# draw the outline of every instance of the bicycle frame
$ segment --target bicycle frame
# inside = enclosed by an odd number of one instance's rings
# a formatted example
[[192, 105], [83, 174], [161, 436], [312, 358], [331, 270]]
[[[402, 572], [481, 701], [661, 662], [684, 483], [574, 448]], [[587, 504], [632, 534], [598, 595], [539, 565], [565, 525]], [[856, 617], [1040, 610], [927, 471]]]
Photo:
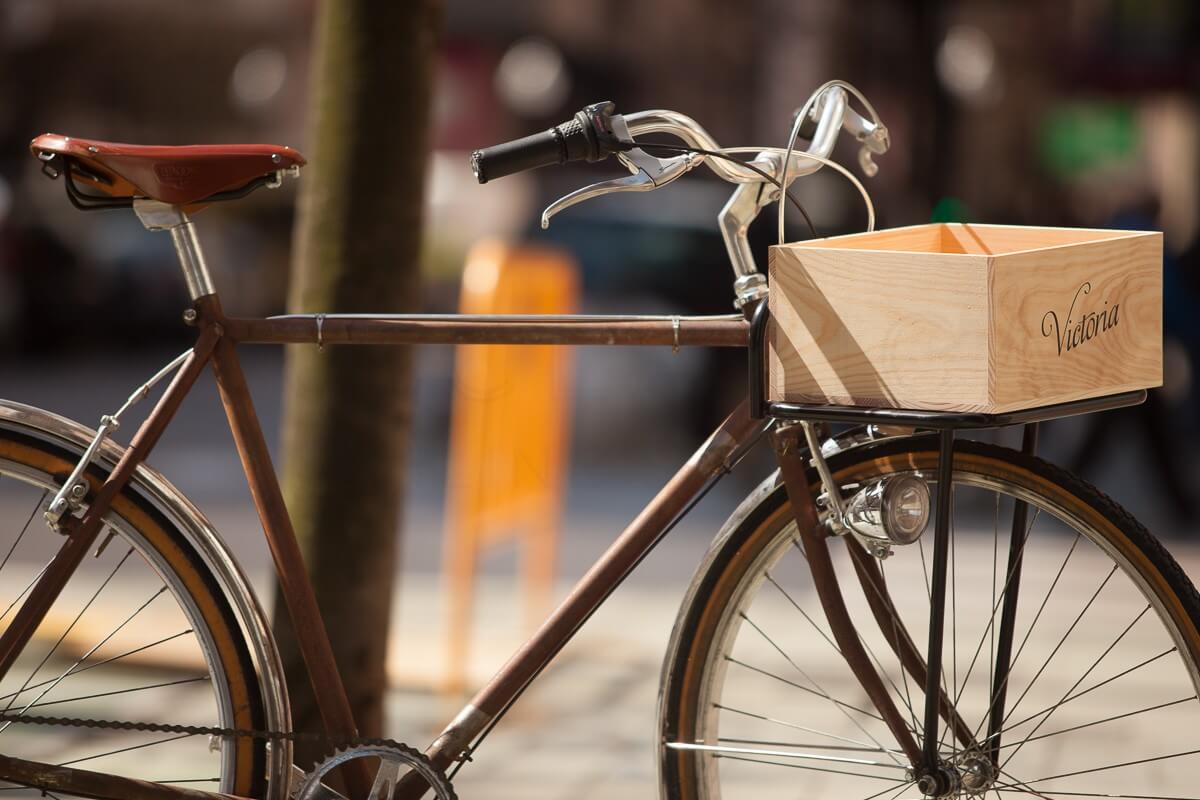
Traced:
[[[612, 318], [515, 316], [483, 317], [412, 315], [307, 315], [262, 319], [231, 319], [223, 317], [215, 298], [202, 298], [198, 303], [201, 326], [219, 326], [226, 332], [212, 355], [226, 410], [279, 572], [295, 583], [280, 585], [299, 633], [307, 630], [300, 643], [330, 736], [354, 735], [343, 693], [315, 602], [308, 602], [311, 593], [256, 416], [237, 361], [234, 343], [376, 344], [381, 345], [446, 343], [561, 345], [605, 344], [639, 346], [746, 346], [749, 326], [742, 316]], [[668, 527], [711, 481], [728, 469], [742, 450], [766, 429], [763, 421], [751, 419], [745, 403], [725, 421], [634, 520], [584, 576], [558, 608], [464, 708], [427, 751], [441, 768], [451, 764], [480, 732], [498, 718], [667, 531]]]
[[[374, 344], [381, 345], [449, 343], [747, 347], [749, 325], [741, 314], [716, 317], [596, 317], [385, 315], [309, 315], [256, 319], [225, 317], [216, 293], [197, 298], [193, 323], [200, 330], [192, 351], [133, 438], [129, 447], [82, 516], [63, 518], [64, 544], [0, 638], [0, 678], [7, 672], [99, 534], [111, 502], [149, 454], [205, 366], [211, 363], [227, 418], [264, 531], [327, 734], [333, 739], [352, 738], [358, 733], [315, 598], [237, 352], [238, 343]], [[762, 419], [754, 419], [743, 402], [676, 473], [582, 578], [558, 608], [460, 712], [426, 752], [442, 769], [459, 759], [475, 738], [497, 720], [705, 489], [728, 470], [768, 426]], [[0, 778], [96, 797], [154, 798], [213, 797], [208, 793], [0, 757]]]

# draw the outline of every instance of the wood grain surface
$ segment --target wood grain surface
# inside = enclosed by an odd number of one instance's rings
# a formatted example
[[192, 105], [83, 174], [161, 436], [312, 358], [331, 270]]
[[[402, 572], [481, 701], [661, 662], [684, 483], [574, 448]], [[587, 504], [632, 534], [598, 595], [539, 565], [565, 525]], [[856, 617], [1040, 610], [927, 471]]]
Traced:
[[1157, 386], [1162, 383], [1162, 238], [1160, 233], [1133, 233], [1114, 239], [999, 256], [993, 259], [991, 278], [992, 325], [989, 340], [992, 403], [995, 410], [1003, 411]]
[[770, 250], [771, 314], [768, 397], [773, 400], [957, 411], [1008, 411], [1161, 384], [1161, 233], [953, 224], [932, 224], [774, 247]]

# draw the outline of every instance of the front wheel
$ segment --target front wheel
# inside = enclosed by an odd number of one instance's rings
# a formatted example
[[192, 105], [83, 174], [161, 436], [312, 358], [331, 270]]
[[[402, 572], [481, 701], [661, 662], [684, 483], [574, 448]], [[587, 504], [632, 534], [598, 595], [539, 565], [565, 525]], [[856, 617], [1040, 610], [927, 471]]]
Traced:
[[[942, 683], [965, 727], [942, 726], [938, 751], [959, 777], [954, 797], [1127, 798], [1199, 798], [1200, 731], [1200, 597], [1174, 560], [1141, 525], [1096, 489], [1046, 462], [998, 447], [963, 440], [956, 443]], [[769, 480], [723, 530], [698, 571], [680, 612], [665, 662], [660, 700], [660, 771], [665, 798], [795, 797], [896, 800], [920, 796], [901, 749], [840, 656], [817, 597], [783, 487]], [[923, 685], [889, 645], [905, 629], [923, 656], [927, 640], [932, 534], [876, 563], [895, 610], [888, 630], [872, 610], [843, 542], [829, 543], [839, 582], [856, 631], [899, 710], [920, 744], [924, 704]], [[844, 451], [829, 460], [845, 496], [888, 474], [914, 473], [932, 482], [937, 466], [937, 438], [922, 436], [886, 440]], [[994, 742], [988, 736], [1001, 609], [1010, 590], [1018, 597], [1005, 707]], [[1029, 503], [1021, 580], [1006, 571], [1012, 514], [1016, 499]]]

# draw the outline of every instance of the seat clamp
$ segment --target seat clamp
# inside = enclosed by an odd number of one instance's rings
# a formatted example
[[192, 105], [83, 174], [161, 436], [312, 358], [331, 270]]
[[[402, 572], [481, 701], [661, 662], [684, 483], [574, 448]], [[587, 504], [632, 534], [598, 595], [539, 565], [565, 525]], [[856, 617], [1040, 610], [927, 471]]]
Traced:
[[169, 230], [184, 276], [191, 300], [214, 294], [215, 290], [192, 223], [181, 207], [145, 198], [135, 198], [133, 202], [135, 213], [147, 229], [153, 231]]
[[159, 230], [168, 230], [185, 224], [190, 221], [181, 207], [146, 198], [133, 198], [133, 207], [136, 214], [146, 229], [154, 231]]

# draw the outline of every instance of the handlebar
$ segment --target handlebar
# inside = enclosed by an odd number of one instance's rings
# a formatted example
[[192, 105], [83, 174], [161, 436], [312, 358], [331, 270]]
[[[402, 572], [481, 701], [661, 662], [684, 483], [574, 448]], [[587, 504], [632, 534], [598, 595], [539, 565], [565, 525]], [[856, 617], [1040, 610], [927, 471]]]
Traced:
[[[860, 183], [843, 167], [828, 160], [840, 132], [844, 129], [860, 142], [859, 163], [864, 173], [871, 177], [878, 170], [871, 157], [888, 151], [888, 132], [860, 92], [842, 81], [830, 81], [818, 89], [805, 103], [792, 125], [811, 140], [806, 150], [771, 148], [741, 148], [725, 152], [705, 129], [687, 115], [667, 110], [651, 110], [619, 115], [611, 101], [590, 105], [566, 122], [535, 135], [475, 151], [469, 159], [478, 183], [540, 167], [579, 161], [599, 161], [613, 154], [632, 174], [583, 187], [553, 202], [542, 214], [543, 229], [558, 211], [603, 194], [621, 191], [648, 191], [663, 187], [702, 163], [719, 176], [738, 186], [718, 219], [736, 277], [737, 306], [743, 309], [766, 293], [766, 282], [756, 265], [747, 240], [748, 226], [768, 203], [780, 198], [791, 181], [814, 172], [826, 163], [846, 175], [865, 196], [870, 219], [874, 219], [870, 201]], [[687, 145], [679, 155], [663, 159], [649, 154], [640, 137], [650, 134], [669, 134]], [[847, 90], [858, 96], [872, 118], [868, 120], [849, 107]], [[746, 161], [728, 157], [731, 152], [753, 152]]]
[[[587, 106], [570, 120], [537, 134], [474, 151], [470, 158], [471, 168], [479, 183], [542, 167], [581, 161], [595, 162], [617, 153], [627, 152], [635, 147], [631, 137], [660, 133], [670, 134], [698, 150], [718, 151], [722, 148], [703, 127], [689, 116], [670, 110], [650, 110], [621, 115], [614, 114], [615, 106], [610, 100]], [[828, 156], [842, 126], [863, 141], [882, 128], [847, 107], [845, 94], [836, 88], [824, 95], [813, 116], [806, 117], [800, 128], [801, 135], [812, 140], [808, 153]], [[707, 158], [703, 155], [695, 155], [691, 167], [705, 162], [719, 177], [734, 183], [759, 183], [763, 181], [761, 173], [740, 166], [734, 162]], [[795, 154], [787, 174], [793, 179], [815, 171], [821, 164]], [[620, 121], [624, 122], [628, 136], [620, 136]]]
[[490, 180], [541, 167], [580, 161], [596, 162], [630, 147], [622, 144], [612, 129], [614, 103], [606, 101], [587, 106], [571, 119], [546, 131], [519, 139], [474, 151], [470, 158], [471, 167], [479, 183], [484, 184]]

